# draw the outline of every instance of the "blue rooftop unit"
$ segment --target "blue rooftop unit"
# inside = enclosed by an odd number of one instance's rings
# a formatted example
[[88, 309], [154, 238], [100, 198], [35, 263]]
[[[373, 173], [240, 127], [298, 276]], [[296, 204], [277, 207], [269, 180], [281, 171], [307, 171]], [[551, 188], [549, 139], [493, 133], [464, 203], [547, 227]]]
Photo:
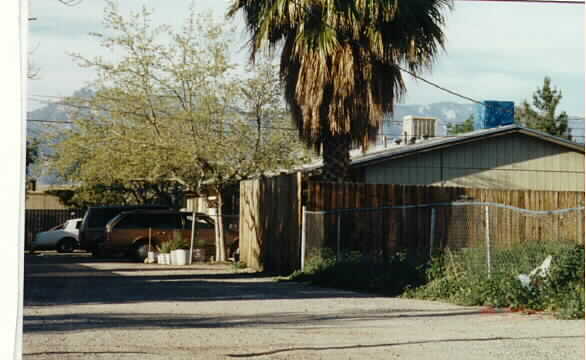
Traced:
[[477, 114], [475, 118], [475, 129], [486, 129], [513, 124], [514, 122], [514, 102], [508, 101], [484, 101], [482, 106], [479, 103], [477, 110]]

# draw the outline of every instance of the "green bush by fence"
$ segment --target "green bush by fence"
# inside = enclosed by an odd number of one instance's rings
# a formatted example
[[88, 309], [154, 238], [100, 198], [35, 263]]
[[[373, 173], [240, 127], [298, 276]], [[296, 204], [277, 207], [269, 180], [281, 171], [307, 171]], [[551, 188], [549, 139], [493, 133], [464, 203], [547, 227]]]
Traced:
[[[385, 262], [355, 253], [347, 253], [337, 261], [334, 252], [328, 249], [322, 249], [310, 256], [305, 265], [305, 272], [295, 272], [290, 278], [296, 281], [305, 281], [321, 286], [423, 299], [447, 301], [462, 305], [471, 305], [505, 307], [521, 310], [542, 310], [554, 312], [558, 317], [570, 319], [584, 318], [584, 245], [556, 242], [534, 242], [507, 249], [496, 249], [493, 254], [495, 261], [498, 265], [488, 278], [486, 265], [481, 254], [482, 249], [467, 249], [456, 251], [447, 251], [434, 257], [431, 261], [424, 263], [403, 253], [394, 254]], [[535, 277], [528, 288], [523, 286], [518, 278], [518, 274], [528, 274], [550, 254], [553, 258], [548, 276], [544, 278]]]
[[[501, 266], [488, 277], [485, 269], [478, 266], [477, 256], [475, 252], [457, 252], [449, 251], [433, 258], [427, 267], [425, 284], [419, 287], [410, 289], [402, 295], [406, 297], [435, 300], [442, 300], [464, 305], [484, 305], [526, 310], [541, 310], [552, 311], [562, 318], [584, 318], [584, 245], [547, 242], [549, 243], [529, 243], [508, 249], [499, 249], [494, 252], [494, 257]], [[542, 263], [549, 254], [553, 259], [547, 277], [534, 276], [529, 287], [523, 286], [518, 278], [519, 274], [526, 274]]]
[[318, 253], [310, 256], [306, 264], [304, 273], [299, 271], [292, 274], [291, 279], [298, 281], [306, 281], [321, 286], [368, 292], [374, 292], [392, 296], [400, 294], [410, 286], [422, 284], [424, 279], [424, 273], [416, 258], [411, 257], [404, 253], [398, 253], [389, 257], [387, 262], [378, 261], [368, 256], [364, 256], [355, 252], [345, 253], [340, 261], [336, 261], [335, 253], [329, 249], [323, 249]]

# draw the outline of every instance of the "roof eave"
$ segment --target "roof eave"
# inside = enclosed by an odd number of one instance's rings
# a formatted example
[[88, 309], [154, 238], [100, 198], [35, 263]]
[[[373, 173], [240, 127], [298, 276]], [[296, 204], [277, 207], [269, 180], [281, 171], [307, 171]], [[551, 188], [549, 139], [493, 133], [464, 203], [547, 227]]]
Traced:
[[552, 142], [579, 152], [584, 153], [586, 148], [583, 145], [561, 138], [535, 130], [516, 125], [500, 128], [466, 136], [460, 136], [430, 144], [413, 145], [409, 146], [402, 150], [386, 154], [383, 152], [369, 156], [367, 155], [363, 158], [354, 159], [351, 163], [351, 167], [356, 168], [371, 165], [393, 159], [401, 158], [413, 155], [418, 153], [422, 153], [450, 147], [459, 144], [474, 142], [480, 139], [485, 139], [509, 134], [520, 133], [541, 139], [545, 141]]

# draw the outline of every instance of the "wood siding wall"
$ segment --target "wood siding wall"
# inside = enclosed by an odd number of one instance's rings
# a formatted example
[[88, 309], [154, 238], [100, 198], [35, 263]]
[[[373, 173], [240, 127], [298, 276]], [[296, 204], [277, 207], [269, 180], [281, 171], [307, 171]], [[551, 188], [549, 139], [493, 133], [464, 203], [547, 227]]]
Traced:
[[495, 137], [473, 143], [465, 144], [431, 152], [418, 153], [407, 157], [390, 160], [363, 168], [365, 182], [372, 184], [395, 184], [449, 186], [501, 189], [517, 189], [563, 191], [584, 191], [584, 154], [561, 146], [521, 134]]

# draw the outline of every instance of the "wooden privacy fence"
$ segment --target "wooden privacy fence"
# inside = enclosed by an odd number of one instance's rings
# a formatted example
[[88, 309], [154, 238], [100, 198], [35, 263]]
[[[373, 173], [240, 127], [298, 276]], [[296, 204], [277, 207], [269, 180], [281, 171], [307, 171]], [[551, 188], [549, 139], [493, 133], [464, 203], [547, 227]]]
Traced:
[[25, 249], [30, 251], [30, 246], [36, 233], [47, 230], [64, 222], [70, 219], [83, 217], [85, 211], [81, 209], [25, 209]]
[[300, 192], [299, 177], [295, 175], [280, 175], [282, 176], [243, 181], [240, 185], [240, 259], [250, 267], [257, 270], [283, 274], [289, 273], [299, 268], [300, 259], [299, 255], [300, 243], [300, 225], [299, 221], [300, 213]]
[[[284, 273], [299, 269], [301, 250], [301, 209], [304, 205], [307, 211], [326, 211], [336, 209], [353, 209], [468, 201], [495, 203], [531, 210], [552, 210], [584, 206], [584, 192], [536, 191], [528, 190], [500, 190], [469, 188], [381, 184], [302, 182], [299, 174], [245, 181], [240, 184], [240, 237], [241, 259], [254, 269]], [[421, 252], [429, 252], [431, 212], [429, 206], [405, 210], [385, 210], [370, 214], [365, 212], [358, 216], [345, 215], [340, 227], [341, 232], [363, 250], [381, 251], [401, 249], [411, 249]], [[572, 239], [583, 241], [584, 223], [580, 216], [551, 218], [545, 223], [542, 218], [525, 216], [502, 210], [491, 213], [491, 229], [498, 244], [509, 244], [537, 239], [561, 240]], [[484, 219], [485, 209], [481, 207], [466, 208], [465, 219], [461, 219], [462, 209], [446, 208], [437, 210], [434, 227], [437, 231], [434, 239], [437, 247], [448, 243], [456, 234], [464, 246], [469, 246], [471, 241], [481, 239], [485, 230]], [[320, 234], [332, 245], [337, 240], [331, 234], [338, 230], [337, 217], [328, 215], [321, 218], [313, 218], [308, 230]], [[552, 225], [559, 230], [555, 233], [547, 232]]]
[[532, 210], [554, 210], [564, 208], [571, 208], [584, 205], [585, 196], [584, 192], [541, 191], [529, 190], [501, 190], [470, 188], [408, 185], [347, 183], [334, 183], [308, 182], [304, 185], [304, 204], [309, 211], [315, 211], [345, 208], [374, 208], [383, 206], [424, 204], [465, 200], [472, 200], [482, 202], [492, 202]]
[[399, 250], [428, 255], [431, 242], [435, 241], [435, 247], [465, 248], [481, 246], [487, 231], [491, 234], [492, 246], [505, 247], [529, 241], [565, 241], [584, 242], [584, 211], [569, 212], [564, 215], [530, 216], [518, 211], [493, 207], [489, 209], [488, 231], [485, 206], [449, 207], [437, 207], [433, 218], [431, 206], [397, 209], [380, 209], [386, 207], [470, 201], [500, 204], [528, 210], [551, 210], [580, 207], [584, 205], [584, 192], [574, 192], [503, 190], [383, 184], [367, 184], [345, 183], [340, 184], [307, 182], [304, 189], [305, 203], [307, 211], [325, 211], [337, 209], [373, 209], [369, 211], [342, 213], [338, 216], [331, 213], [320, 216], [316, 214], [309, 220], [310, 230], [318, 233], [316, 243], [311, 244], [311, 236], [308, 241], [310, 247], [338, 248], [338, 233], [343, 234], [344, 248], [359, 251], [364, 254], [384, 253]]
[[[584, 207], [542, 211], [528, 210], [497, 203], [469, 201], [452, 202], [409, 205], [386, 206], [375, 208], [337, 209], [322, 211], [303, 211], [302, 261], [310, 259], [313, 255], [321, 255], [326, 248], [331, 250], [331, 255], [338, 257], [354, 253], [373, 258], [387, 258], [398, 251], [426, 259], [439, 250], [486, 249], [486, 260], [490, 265], [490, 249], [508, 249], [524, 245], [528, 242], [549, 242], [584, 243]], [[409, 219], [416, 219], [418, 222], [408, 227]]]

